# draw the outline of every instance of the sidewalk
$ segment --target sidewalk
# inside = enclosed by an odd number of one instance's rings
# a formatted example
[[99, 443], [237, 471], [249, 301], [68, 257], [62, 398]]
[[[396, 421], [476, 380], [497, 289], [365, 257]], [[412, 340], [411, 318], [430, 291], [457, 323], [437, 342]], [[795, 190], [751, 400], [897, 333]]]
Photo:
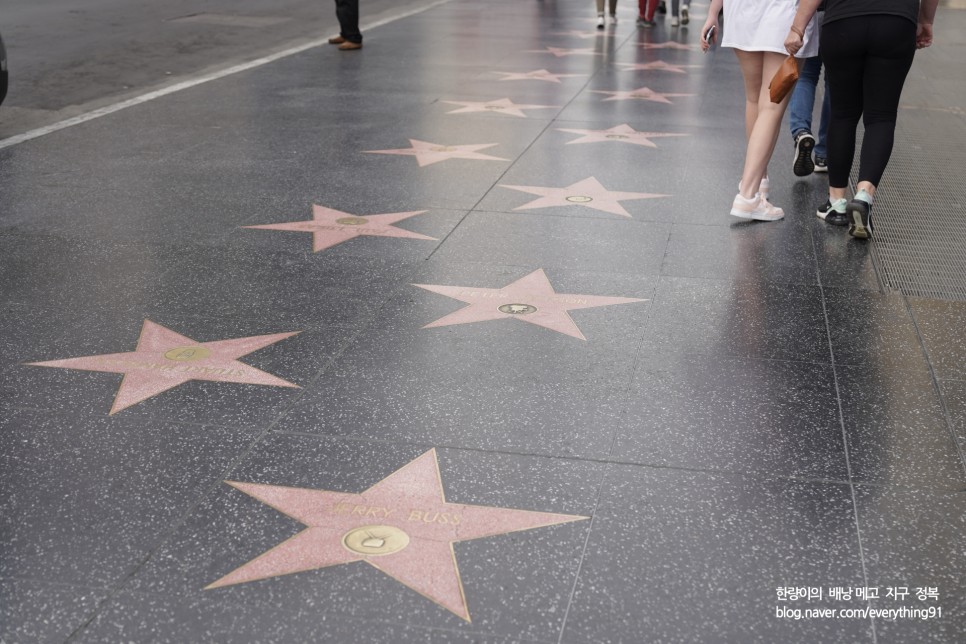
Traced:
[[[827, 187], [820, 175], [798, 180], [791, 172], [791, 144], [784, 132], [770, 172], [772, 198], [788, 215], [778, 223], [741, 223], [727, 216], [744, 153], [742, 80], [731, 51], [702, 54], [696, 45], [707, 5], [693, 3], [690, 28], [637, 30], [631, 4], [600, 34], [588, 0], [452, 2], [369, 31], [361, 52], [317, 48], [4, 149], [0, 158], [0, 641], [35, 642], [957, 642], [966, 638], [966, 302], [909, 296], [884, 288], [869, 248], [814, 216]], [[921, 611], [895, 619], [858, 613], [868, 609]], [[835, 615], [804, 618], [806, 609], [835, 609]], [[948, 26], [964, 24], [963, 12], [949, 10]], [[922, 109], [899, 118], [930, 118]]]

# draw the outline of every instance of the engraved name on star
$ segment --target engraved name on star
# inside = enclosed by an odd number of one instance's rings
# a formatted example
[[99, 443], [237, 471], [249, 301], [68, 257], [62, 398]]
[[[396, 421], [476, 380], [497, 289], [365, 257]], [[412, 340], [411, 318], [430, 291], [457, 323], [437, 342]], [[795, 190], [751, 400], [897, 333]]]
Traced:
[[294, 384], [238, 361], [238, 358], [297, 334], [293, 332], [206, 342], [199, 342], [145, 319], [135, 351], [32, 363], [28, 365], [125, 374], [109, 414], [113, 414], [191, 380], [201, 380], [298, 388]]
[[497, 99], [497, 100], [478, 102], [464, 101], [442, 100], [441, 102], [453, 105], [459, 105], [464, 106], [459, 109], [449, 111], [447, 114], [453, 114], [479, 112], [491, 112], [526, 118], [527, 114], [523, 111], [529, 109], [556, 109], [560, 106], [521, 104], [516, 104], [509, 98]]
[[625, 71], [664, 71], [674, 73], [687, 74], [687, 68], [701, 67], [701, 65], [691, 65], [673, 64], [662, 61], [656, 61], [648, 63], [618, 63], [623, 67]]
[[498, 143], [451, 145], [428, 142], [413, 139], [409, 139], [412, 148], [368, 151], [364, 153], [409, 156], [415, 157], [419, 166], [422, 167], [452, 159], [482, 160], [509, 161], [506, 159], [492, 156], [481, 153], [478, 151], [496, 146]]
[[422, 211], [399, 212], [360, 216], [318, 205], [313, 205], [313, 219], [306, 221], [244, 226], [249, 229], [272, 230], [313, 233], [313, 251], [318, 252], [357, 237], [369, 236], [407, 238], [425, 240], [436, 240], [434, 238], [393, 226], [392, 224], [426, 212]]
[[431, 328], [509, 318], [529, 323], [582, 340], [587, 340], [567, 312], [572, 310], [647, 301], [639, 298], [613, 297], [590, 295], [556, 293], [542, 268], [502, 288], [414, 284], [414, 286], [467, 303], [469, 305], [422, 327]]
[[694, 96], [694, 94], [678, 93], [665, 93], [657, 92], [646, 87], [642, 87], [637, 89], [628, 91], [612, 91], [590, 90], [594, 93], [607, 94], [611, 96], [601, 101], [638, 100], [642, 100], [667, 104], [674, 104], [669, 98]]
[[584, 74], [568, 74], [552, 73], [545, 69], [541, 69], [528, 72], [502, 72], [498, 71], [493, 73], [504, 75], [504, 78], [499, 79], [500, 82], [504, 81], [527, 80], [534, 80], [561, 84], [561, 78], [580, 77], [588, 75]]
[[589, 517], [446, 502], [436, 454], [433, 448], [363, 492], [353, 493], [228, 481], [229, 485], [303, 524], [305, 529], [207, 586], [206, 590], [355, 562], [365, 562], [467, 622], [471, 620], [453, 543], [584, 520]]
[[690, 136], [685, 133], [662, 133], [637, 131], [626, 123], [604, 130], [594, 130], [580, 129], [558, 128], [559, 131], [584, 135], [579, 138], [568, 141], [566, 145], [599, 142], [609, 142], [626, 143], [654, 148], [659, 147], [649, 139], [656, 138]]
[[524, 210], [539, 208], [565, 206], [581, 206], [626, 217], [632, 217], [619, 202], [623, 200], [647, 199], [668, 197], [671, 195], [663, 194], [616, 191], [607, 190], [595, 177], [590, 177], [561, 188], [541, 186], [525, 186], [498, 184], [502, 187], [541, 196], [539, 198], [513, 209]]
[[593, 48], [560, 48], [547, 46], [545, 49], [535, 50], [527, 50], [523, 53], [548, 53], [552, 54], [556, 57], [562, 57], [583, 55], [592, 56], [604, 55], [600, 52], [596, 52]]

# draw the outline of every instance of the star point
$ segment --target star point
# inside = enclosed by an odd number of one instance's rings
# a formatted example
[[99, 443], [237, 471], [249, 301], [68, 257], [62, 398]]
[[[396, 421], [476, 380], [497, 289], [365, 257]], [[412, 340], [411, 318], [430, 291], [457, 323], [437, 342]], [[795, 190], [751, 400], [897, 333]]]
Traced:
[[470, 621], [470, 615], [452, 543], [584, 520], [589, 517], [446, 502], [435, 448], [431, 449], [361, 493], [349, 493], [231, 481], [225, 483], [303, 524], [305, 529], [206, 586], [207, 590], [354, 562], [365, 562], [466, 621]]
[[647, 301], [639, 298], [613, 297], [579, 294], [556, 293], [542, 268], [537, 270], [501, 288], [415, 284], [414, 286], [464, 302], [469, 305], [422, 327], [430, 328], [510, 318], [536, 325], [586, 342], [586, 338], [569, 315], [570, 310]]
[[526, 50], [525, 53], [548, 53], [552, 54], [556, 57], [562, 57], [578, 55], [586, 55], [593, 56], [602, 55], [602, 53], [596, 51], [592, 48], [561, 48], [548, 46], [544, 49], [536, 50]]
[[145, 319], [135, 351], [31, 363], [27, 365], [125, 374], [111, 408], [110, 415], [192, 380], [200, 380], [297, 388], [297, 385], [241, 362], [238, 358], [297, 334], [292, 332], [207, 342], [199, 342]]
[[687, 97], [694, 96], [694, 94], [676, 93], [664, 93], [658, 92], [646, 87], [642, 87], [637, 89], [628, 91], [612, 91], [590, 90], [594, 93], [609, 94], [609, 98], [601, 99], [605, 101], [634, 100], [643, 100], [667, 104], [674, 104], [667, 97]]
[[619, 202], [623, 200], [661, 198], [671, 196], [665, 194], [613, 191], [608, 190], [594, 177], [589, 177], [562, 188], [539, 186], [525, 186], [498, 184], [502, 187], [540, 196], [540, 198], [517, 207], [513, 210], [524, 210], [549, 207], [570, 206], [581, 206], [626, 217], [631, 216]]
[[435, 240], [431, 237], [393, 226], [394, 223], [428, 212], [424, 210], [370, 215], [357, 215], [313, 204], [313, 220], [244, 226], [249, 229], [272, 230], [313, 233], [313, 252], [319, 252], [360, 236], [369, 236]]
[[570, 74], [552, 73], [545, 69], [541, 69], [528, 72], [504, 72], [498, 71], [493, 73], [504, 75], [499, 81], [527, 80], [535, 80], [560, 84], [560, 78], [588, 76], [585, 74]]
[[597, 130], [558, 128], [559, 131], [584, 135], [579, 138], [567, 142], [567, 145], [598, 142], [611, 142], [626, 143], [655, 148], [659, 147], [651, 139], [656, 138], [689, 136], [685, 133], [662, 133], [638, 131], [627, 124], [623, 124], [604, 130]]
[[447, 114], [469, 113], [476, 112], [492, 112], [526, 118], [527, 116], [523, 111], [529, 109], [556, 109], [560, 106], [516, 104], [509, 98], [504, 98], [495, 100], [478, 102], [443, 100], [443, 103], [462, 106], [461, 108], [447, 112]]
[[672, 41], [667, 41], [660, 43], [639, 43], [639, 46], [649, 50], [654, 49], [671, 49], [692, 51], [700, 49], [698, 45], [689, 45]]
[[365, 151], [364, 153], [409, 156], [415, 157], [419, 166], [423, 167], [451, 159], [484, 160], [509, 161], [505, 159], [480, 153], [479, 151], [496, 146], [498, 143], [453, 145], [441, 144], [413, 139], [409, 139], [412, 148], [398, 149]]
[[673, 64], [662, 61], [656, 61], [648, 63], [618, 63], [627, 71], [664, 71], [673, 73], [686, 74], [688, 68], [700, 67], [700, 65], [691, 65]]

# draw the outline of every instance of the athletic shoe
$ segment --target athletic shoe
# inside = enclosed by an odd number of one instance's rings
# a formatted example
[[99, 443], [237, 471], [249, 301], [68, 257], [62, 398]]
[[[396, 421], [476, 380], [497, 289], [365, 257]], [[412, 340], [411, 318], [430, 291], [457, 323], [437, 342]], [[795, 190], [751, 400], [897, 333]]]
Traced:
[[670, 23], [672, 27], [678, 27], [680, 24], [680, 20], [677, 16], [675, 16], [671, 18], [671, 23]]
[[816, 213], [818, 217], [822, 219], [828, 224], [838, 226], [845, 226], [848, 222], [848, 216], [846, 210], [848, 202], [844, 199], [838, 199], [834, 205], [829, 198], [823, 205], [819, 207]]
[[604, 29], [605, 27], [605, 19], [603, 14], [599, 14], [601, 15], [598, 15], [597, 24], [597, 29]]
[[683, 4], [680, 9], [681, 19], [681, 24], [686, 26], [689, 22], [689, 4]]
[[803, 131], [798, 133], [795, 139], [795, 156], [793, 164], [793, 171], [796, 176], [806, 176], [812, 174], [814, 168], [814, 164], [812, 160], [812, 151], [815, 145], [815, 140], [813, 135], [807, 131]]
[[734, 199], [730, 215], [743, 219], [763, 221], [776, 221], [784, 217], [784, 213], [782, 209], [774, 206], [759, 194], [750, 199], [746, 199], [739, 192]]
[[[762, 178], [759, 185], [759, 189], [758, 194], [761, 194], [766, 200], [769, 195], [769, 180], [767, 176]], [[740, 194], [741, 191], [741, 182], [739, 179], [738, 188]]]
[[612, 23], [616, 24], [618, 21], [616, 14], [610, 14], [610, 18], [612, 22]]
[[861, 239], [871, 239], [872, 235], [871, 212], [871, 204], [860, 199], [852, 199], [847, 206], [847, 215], [849, 223], [849, 227], [848, 234], [853, 237]]
[[667, 11], [666, 3], [665, 0], [661, 0], [658, 5], [657, 12], [657, 13], [662, 15], [666, 15]]
[[650, 20], [650, 21], [640, 17], [637, 21], [637, 26], [647, 28], [652, 28], [656, 26], [656, 21]]
[[823, 157], [816, 156], [814, 162], [814, 172], [819, 173], [828, 173], [827, 159]]

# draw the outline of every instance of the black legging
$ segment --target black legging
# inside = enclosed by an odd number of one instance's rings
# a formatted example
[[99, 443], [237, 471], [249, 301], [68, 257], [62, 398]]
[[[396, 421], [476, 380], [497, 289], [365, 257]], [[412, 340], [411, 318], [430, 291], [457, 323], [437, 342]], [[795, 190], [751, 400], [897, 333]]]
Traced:
[[877, 186], [887, 166], [893, 146], [898, 106], [903, 86], [915, 53], [916, 25], [906, 18], [883, 14], [877, 14], [838, 20], [822, 26], [820, 48], [828, 79], [831, 104], [828, 145], [829, 186], [837, 188], [847, 187], [855, 150], [856, 128], [861, 116], [865, 129], [860, 160], [859, 181], [868, 181]]

